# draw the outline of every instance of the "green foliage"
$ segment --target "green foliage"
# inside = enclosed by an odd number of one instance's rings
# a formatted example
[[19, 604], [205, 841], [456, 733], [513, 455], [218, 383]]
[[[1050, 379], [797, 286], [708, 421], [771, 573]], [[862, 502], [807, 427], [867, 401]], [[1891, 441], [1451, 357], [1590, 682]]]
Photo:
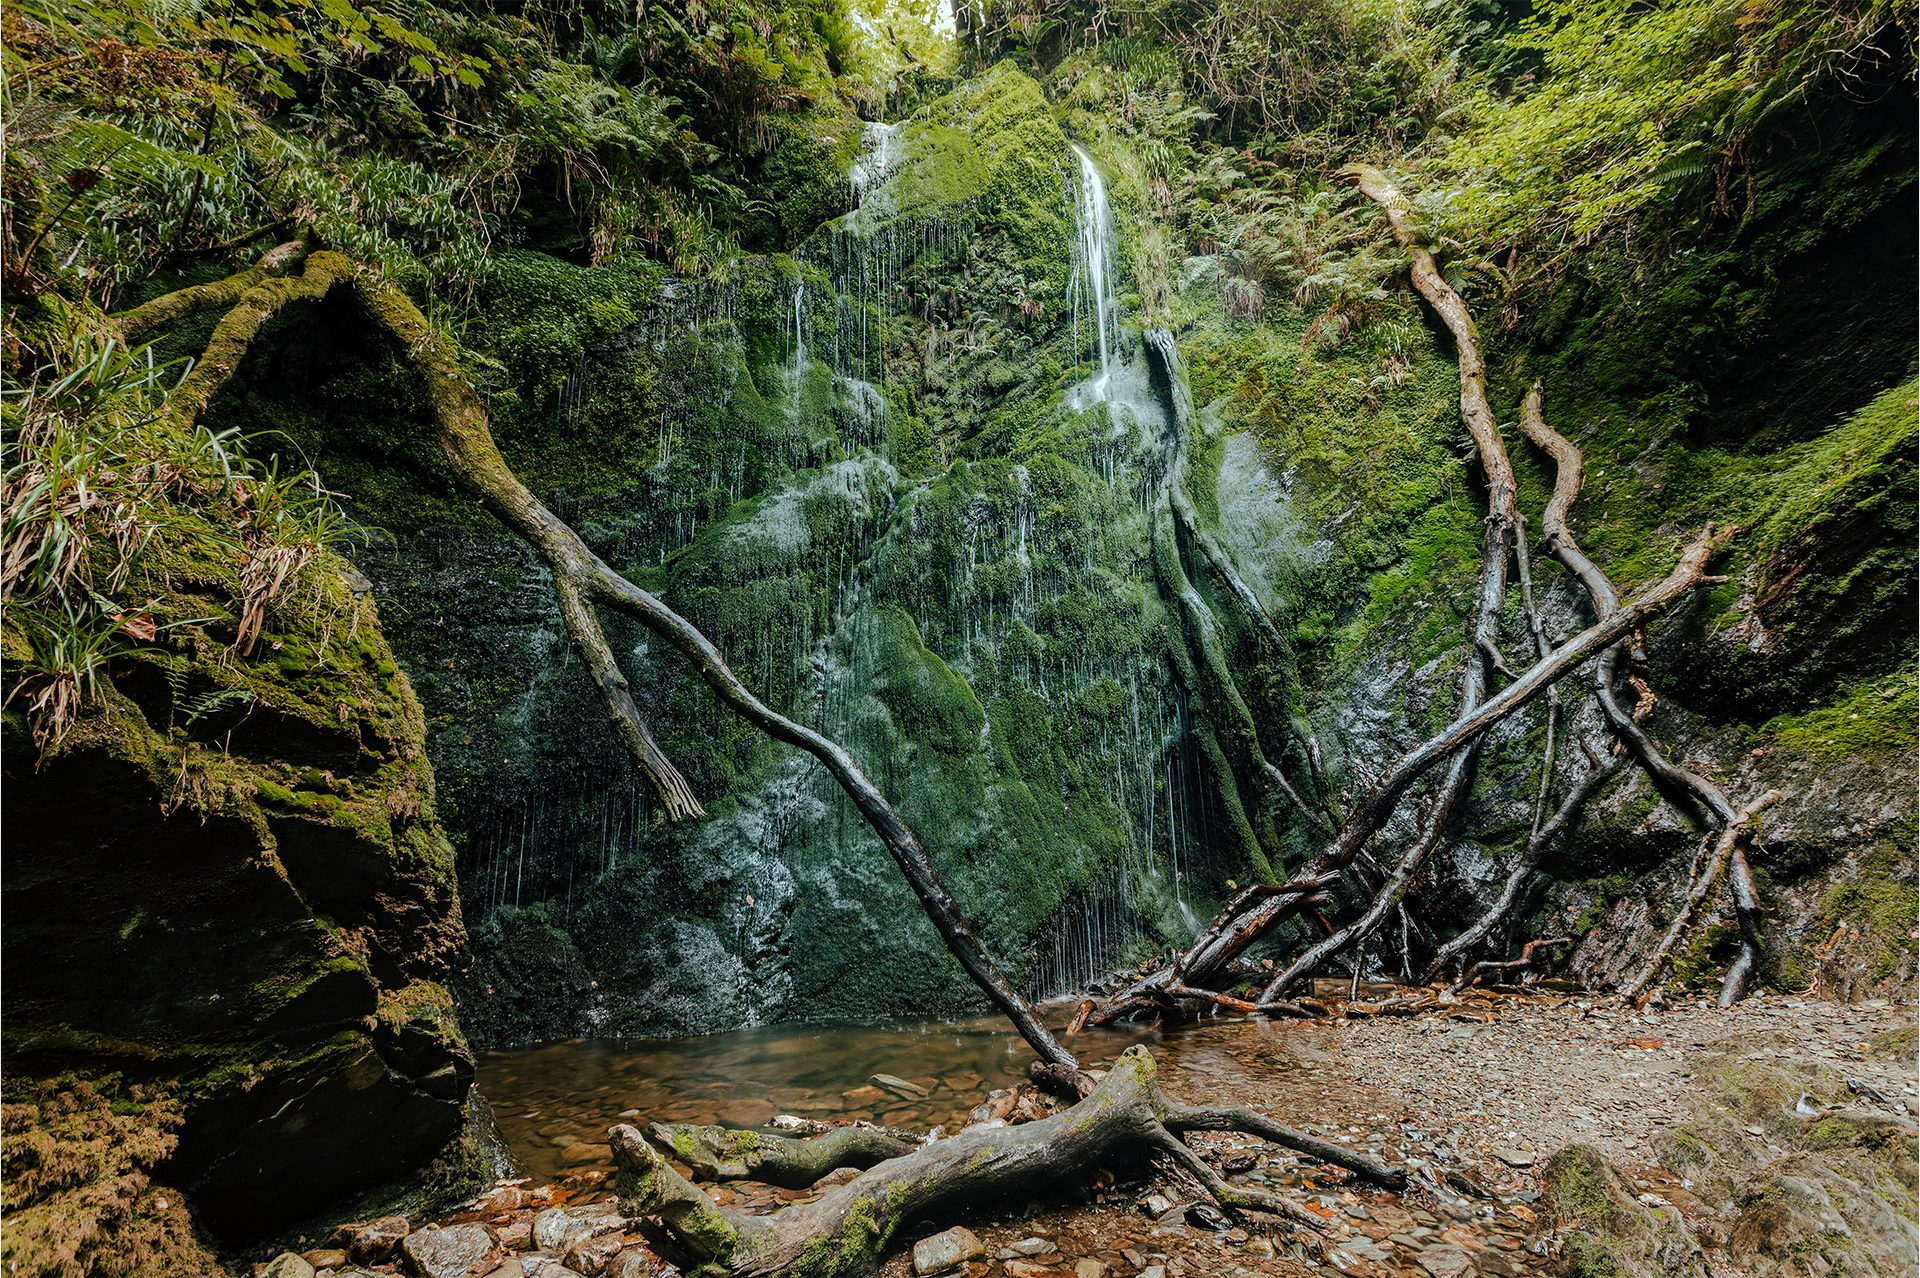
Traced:
[[[146, 351], [129, 352], [114, 339], [82, 331], [47, 365], [6, 386], [1, 432], [7, 488], [0, 570], [8, 603], [7, 626], [22, 642], [7, 697], [23, 697], [42, 749], [52, 748], [91, 695], [106, 660], [153, 641], [165, 629], [210, 619], [164, 616], [167, 566], [183, 557], [226, 566], [232, 574], [232, 642], [248, 646], [270, 606], [299, 591], [305, 566], [352, 534], [350, 526], [311, 470], [282, 470], [278, 459], [250, 460], [236, 432], [182, 426], [159, 410], [168, 374]], [[264, 576], [256, 569], [269, 563], [278, 571]]]
[[1683, 199], [1728, 211], [1733, 177], [1753, 162], [1752, 148], [1761, 131], [1787, 110], [1805, 110], [1841, 83], [1900, 77], [1897, 67], [1911, 68], [1911, 8], [1888, 0], [1860, 0], [1838, 5], [1807, 0], [1675, 0], [1649, 5], [1626, 0], [1549, 0], [1537, 6], [1510, 43], [1519, 74], [1513, 87], [1486, 85], [1463, 103], [1464, 120], [1448, 126], [1458, 139], [1439, 167], [1457, 185], [1446, 216], [1458, 235], [1484, 252], [1524, 243], [1536, 256], [1536, 269], [1604, 236], [1619, 234], [1652, 207], [1684, 221]]

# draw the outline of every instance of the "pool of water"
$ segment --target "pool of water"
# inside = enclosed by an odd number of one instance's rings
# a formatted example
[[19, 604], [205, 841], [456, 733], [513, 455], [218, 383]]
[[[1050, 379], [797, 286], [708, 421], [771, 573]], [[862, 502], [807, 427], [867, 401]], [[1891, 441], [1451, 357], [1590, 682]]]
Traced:
[[[605, 1131], [614, 1122], [672, 1121], [758, 1128], [780, 1114], [819, 1120], [861, 1119], [914, 1130], [957, 1129], [988, 1092], [1023, 1080], [1033, 1053], [1000, 1019], [885, 1026], [775, 1026], [689, 1039], [578, 1040], [483, 1055], [477, 1075], [523, 1177], [571, 1185], [575, 1199], [598, 1195], [611, 1164]], [[1151, 1047], [1170, 1095], [1193, 1103], [1246, 1104], [1399, 1164], [1416, 1158], [1445, 1171], [1458, 1165], [1442, 1131], [1370, 1080], [1336, 1026], [1222, 1017], [1169, 1031], [1089, 1030], [1070, 1044], [1083, 1063], [1097, 1067], [1136, 1042]], [[1538, 1198], [1532, 1174], [1485, 1166], [1472, 1169], [1490, 1191], [1486, 1199], [1428, 1193], [1400, 1196], [1355, 1184], [1313, 1160], [1248, 1138], [1219, 1138], [1212, 1152], [1233, 1174], [1311, 1204], [1334, 1222], [1332, 1272], [1426, 1277], [1420, 1258], [1436, 1246], [1468, 1251], [1483, 1278], [1539, 1272], [1537, 1231], [1525, 1202]], [[1113, 1274], [1126, 1274], [1134, 1252], [1183, 1261], [1168, 1273], [1295, 1275], [1311, 1272], [1256, 1236], [1211, 1234], [1180, 1223], [1142, 1219], [1137, 1188], [1114, 1200], [1091, 1195], [1012, 1223], [979, 1225], [996, 1247], [1048, 1225], [1062, 1255], [1101, 1259]], [[748, 1211], [773, 1210], [807, 1193], [736, 1185], [715, 1195]], [[871, 1080], [880, 1073], [911, 1083], [907, 1096]], [[1071, 1006], [1047, 1008], [1051, 1020], [1064, 1023]]]
[[[692, 1038], [633, 1040], [582, 1039], [482, 1055], [477, 1083], [492, 1104], [520, 1173], [544, 1181], [584, 1168], [610, 1168], [604, 1141], [609, 1124], [637, 1119], [760, 1127], [781, 1113], [811, 1120], [860, 1119], [914, 1130], [956, 1129], [991, 1090], [1023, 1081], [1034, 1054], [999, 1018], [880, 1026], [774, 1026]], [[1110, 1060], [1134, 1042], [1149, 1041], [1164, 1065], [1177, 1065], [1183, 1036], [1096, 1030], [1079, 1035], [1072, 1047], [1087, 1065]], [[875, 1074], [888, 1074], [924, 1090], [925, 1095], [902, 1094], [870, 1083]]]

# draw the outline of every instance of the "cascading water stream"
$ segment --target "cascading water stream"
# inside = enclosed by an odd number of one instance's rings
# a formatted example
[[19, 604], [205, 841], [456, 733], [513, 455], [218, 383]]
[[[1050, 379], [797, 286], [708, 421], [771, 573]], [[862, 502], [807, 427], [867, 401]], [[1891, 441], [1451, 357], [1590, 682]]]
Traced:
[[1085, 322], [1092, 324], [1092, 354], [1096, 355], [1098, 372], [1089, 388], [1095, 401], [1107, 401], [1113, 386], [1114, 359], [1119, 345], [1117, 293], [1113, 257], [1114, 236], [1111, 211], [1104, 182], [1091, 156], [1077, 144], [1069, 144], [1078, 160], [1079, 175], [1075, 188], [1076, 259], [1070, 292], [1077, 342]]

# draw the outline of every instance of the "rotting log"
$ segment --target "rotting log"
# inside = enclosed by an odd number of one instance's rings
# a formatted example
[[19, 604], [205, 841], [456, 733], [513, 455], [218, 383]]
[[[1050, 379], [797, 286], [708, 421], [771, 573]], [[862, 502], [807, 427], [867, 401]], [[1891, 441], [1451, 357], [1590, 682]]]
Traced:
[[829, 1173], [844, 1167], [865, 1168], [912, 1152], [916, 1142], [881, 1128], [853, 1124], [803, 1138], [713, 1126], [671, 1123], [649, 1123], [645, 1134], [660, 1150], [688, 1166], [703, 1179], [712, 1181], [753, 1180], [788, 1188], [807, 1188]]
[[[629, 1210], [657, 1220], [710, 1270], [730, 1278], [783, 1275], [826, 1278], [867, 1270], [908, 1222], [953, 1219], [997, 1198], [1041, 1192], [1072, 1183], [1106, 1161], [1128, 1155], [1169, 1157], [1225, 1210], [1274, 1214], [1303, 1229], [1323, 1230], [1321, 1220], [1277, 1193], [1227, 1182], [1179, 1138], [1182, 1131], [1227, 1130], [1261, 1136], [1289, 1130], [1251, 1111], [1184, 1106], [1161, 1092], [1155, 1063], [1144, 1047], [1129, 1048], [1085, 1099], [1050, 1117], [1015, 1126], [977, 1126], [880, 1163], [809, 1202], [795, 1203], [767, 1216], [749, 1216], [718, 1204], [681, 1174], [630, 1125], [615, 1125], [608, 1135], [618, 1169], [615, 1186]], [[1382, 1164], [1371, 1172], [1395, 1185], [1405, 1185], [1405, 1174]], [[1352, 1160], [1360, 1155], [1329, 1145], [1328, 1151]]]

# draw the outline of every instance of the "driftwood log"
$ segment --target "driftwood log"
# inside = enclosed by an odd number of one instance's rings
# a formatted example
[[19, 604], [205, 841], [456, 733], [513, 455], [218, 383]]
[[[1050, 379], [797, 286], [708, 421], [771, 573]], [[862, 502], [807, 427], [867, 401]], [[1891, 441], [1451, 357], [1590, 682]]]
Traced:
[[[1276, 1193], [1228, 1182], [1180, 1139], [1184, 1132], [1235, 1131], [1286, 1143], [1342, 1165], [1387, 1188], [1404, 1189], [1407, 1173], [1349, 1149], [1299, 1133], [1249, 1109], [1186, 1106], [1164, 1095], [1152, 1055], [1137, 1045], [1123, 1054], [1085, 1099], [1050, 1117], [1015, 1126], [976, 1126], [872, 1165], [855, 1179], [769, 1215], [753, 1217], [720, 1205], [670, 1165], [681, 1144], [667, 1127], [664, 1152], [632, 1125], [615, 1125], [608, 1134], [618, 1171], [615, 1184], [629, 1210], [656, 1220], [712, 1273], [737, 1278], [778, 1275], [829, 1278], [866, 1269], [910, 1221], [955, 1219], [986, 1202], [1070, 1185], [1104, 1163], [1128, 1156], [1164, 1156], [1193, 1178], [1222, 1209], [1275, 1215], [1300, 1228], [1322, 1230], [1321, 1219]], [[829, 1170], [819, 1139], [789, 1142], [781, 1157]]]

